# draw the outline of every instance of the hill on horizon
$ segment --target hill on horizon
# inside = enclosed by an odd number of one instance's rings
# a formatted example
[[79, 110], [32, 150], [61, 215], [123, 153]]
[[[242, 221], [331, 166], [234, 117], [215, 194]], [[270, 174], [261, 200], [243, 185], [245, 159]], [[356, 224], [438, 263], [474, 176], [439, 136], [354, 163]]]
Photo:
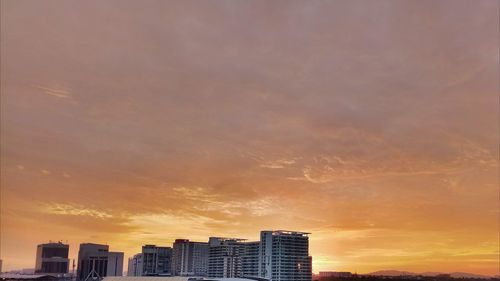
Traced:
[[451, 277], [456, 278], [481, 278], [485, 279], [492, 278], [492, 276], [478, 274], [463, 272], [454, 272], [450, 273], [436, 272], [425, 272], [419, 273], [406, 271], [392, 270], [381, 270], [370, 273], [364, 275], [383, 276], [413, 276], [417, 275], [426, 276], [436, 276], [442, 274], [449, 274]]

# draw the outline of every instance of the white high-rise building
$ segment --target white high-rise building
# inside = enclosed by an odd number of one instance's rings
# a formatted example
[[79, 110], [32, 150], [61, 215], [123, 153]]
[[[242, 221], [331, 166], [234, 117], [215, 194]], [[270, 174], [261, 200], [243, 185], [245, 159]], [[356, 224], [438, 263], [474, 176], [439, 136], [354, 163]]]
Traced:
[[312, 281], [312, 258], [309, 254], [309, 242], [308, 233], [300, 232], [278, 230], [280, 231], [261, 231], [261, 237], [259, 255], [259, 273], [260, 277], [268, 278], [273, 281]]
[[178, 276], [207, 276], [208, 261], [209, 247], [208, 243], [204, 242], [193, 242], [186, 239], [176, 239], [173, 245], [172, 258], [172, 274]]
[[229, 238], [209, 237], [209, 248], [208, 271], [208, 277], [221, 278], [233, 278], [241, 276], [241, 260], [239, 259], [240, 243], [244, 241], [243, 239]]
[[208, 277], [221, 278], [245, 278], [260, 277], [268, 279], [272, 281], [312, 281], [312, 258], [309, 254], [309, 240], [308, 233], [292, 231], [278, 230], [280, 231], [262, 231], [260, 241], [252, 242], [247, 242], [242, 239], [211, 237], [209, 241], [209, 250]]
[[239, 277], [259, 277], [258, 265], [259, 267], [259, 259], [260, 241], [251, 242], [244, 242], [240, 243], [239, 250], [239, 257], [241, 266], [240, 275]]

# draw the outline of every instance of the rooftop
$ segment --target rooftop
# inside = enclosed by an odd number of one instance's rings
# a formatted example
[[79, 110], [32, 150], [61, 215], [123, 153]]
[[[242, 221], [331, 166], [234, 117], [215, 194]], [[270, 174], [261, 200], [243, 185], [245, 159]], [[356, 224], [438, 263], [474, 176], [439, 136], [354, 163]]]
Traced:
[[[312, 233], [304, 232], [295, 231], [283, 230], [268, 230], [268, 232], [272, 232], [274, 236], [275, 235], [285, 234], [292, 235], [299, 235], [306, 236]], [[264, 232], [266, 232], [265, 230]]]

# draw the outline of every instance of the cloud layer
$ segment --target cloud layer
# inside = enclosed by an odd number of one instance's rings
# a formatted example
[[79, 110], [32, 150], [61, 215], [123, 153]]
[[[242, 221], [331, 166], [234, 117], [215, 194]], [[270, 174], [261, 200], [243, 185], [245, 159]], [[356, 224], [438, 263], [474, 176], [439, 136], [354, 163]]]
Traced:
[[364, 272], [388, 268], [418, 271], [466, 271], [496, 274], [498, 247], [498, 122], [499, 118], [498, 81], [498, 1], [273, 1], [70, 1], [2, 1], [1, 206], [1, 255], [7, 268], [33, 267], [36, 244], [51, 240], [69, 240], [73, 257], [80, 242], [102, 242], [131, 256], [145, 243], [167, 244], [180, 237], [204, 240], [210, 235], [230, 236], [257, 239], [259, 230], [272, 228], [310, 231], [314, 270], [342, 270]]

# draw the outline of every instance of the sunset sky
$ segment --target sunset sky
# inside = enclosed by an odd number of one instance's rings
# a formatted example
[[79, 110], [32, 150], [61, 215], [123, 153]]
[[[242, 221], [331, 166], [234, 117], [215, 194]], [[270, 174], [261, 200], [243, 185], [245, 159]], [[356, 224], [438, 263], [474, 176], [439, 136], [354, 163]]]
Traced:
[[5, 270], [34, 267], [36, 245], [51, 240], [69, 241], [71, 257], [75, 257], [80, 242], [108, 243], [113, 251], [124, 251], [126, 258], [140, 251], [141, 244], [169, 245], [178, 237], [207, 242], [209, 236], [219, 236], [258, 239], [260, 229], [285, 229], [311, 232], [310, 245], [314, 272], [330, 270], [364, 273], [384, 269], [498, 274], [499, 152], [499, 0], [404, 1], [340, 1], [223, 1], [43, 1], [5, 0], [1, 2], [1, 255]]

